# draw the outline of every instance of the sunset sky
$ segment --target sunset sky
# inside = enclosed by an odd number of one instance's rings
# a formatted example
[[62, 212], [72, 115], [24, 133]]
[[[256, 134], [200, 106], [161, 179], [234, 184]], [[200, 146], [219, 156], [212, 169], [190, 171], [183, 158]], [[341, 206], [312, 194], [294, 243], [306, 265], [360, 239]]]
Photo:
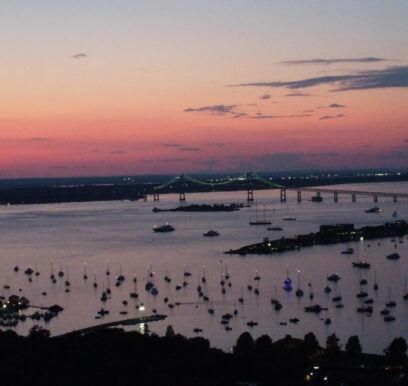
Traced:
[[162, 0], [14, 0], [0, 2], [0, 178], [116, 175], [194, 172], [231, 172], [355, 168], [406, 168], [408, 164], [408, 0], [345, 0], [341, 1], [315, 0], [215, 0]]

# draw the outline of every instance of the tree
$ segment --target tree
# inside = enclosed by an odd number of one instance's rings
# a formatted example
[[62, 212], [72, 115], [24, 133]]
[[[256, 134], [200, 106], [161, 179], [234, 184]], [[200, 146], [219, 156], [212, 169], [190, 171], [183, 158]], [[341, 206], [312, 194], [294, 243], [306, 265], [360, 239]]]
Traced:
[[304, 341], [306, 345], [309, 349], [314, 349], [318, 348], [319, 344], [317, 339], [314, 333], [312, 332], [308, 332], [304, 337]]
[[175, 333], [173, 327], [170, 325], [168, 325], [166, 331], [165, 336], [168, 338], [174, 337], [175, 335]]
[[404, 338], [400, 337], [399, 338], [395, 338], [391, 343], [384, 351], [387, 357], [393, 361], [398, 361], [402, 360], [406, 358], [407, 344]]
[[261, 336], [255, 340], [255, 350], [259, 352], [265, 353], [271, 350], [272, 346], [272, 340], [267, 334]]
[[339, 353], [340, 351], [340, 347], [341, 347], [339, 343], [340, 339], [338, 339], [334, 332], [332, 335], [329, 335], [326, 341], [326, 348], [329, 355], [335, 355]]
[[236, 344], [233, 349], [234, 353], [239, 353], [244, 354], [253, 351], [254, 347], [254, 341], [250, 333], [248, 332], [243, 332], [238, 338]]
[[354, 335], [349, 338], [345, 346], [346, 353], [350, 356], [354, 357], [359, 356], [362, 352], [362, 347], [360, 343], [359, 339], [357, 335]]
[[28, 336], [29, 338], [38, 340], [42, 339], [46, 339], [50, 337], [50, 331], [38, 325], [34, 325], [29, 331], [29, 335]]

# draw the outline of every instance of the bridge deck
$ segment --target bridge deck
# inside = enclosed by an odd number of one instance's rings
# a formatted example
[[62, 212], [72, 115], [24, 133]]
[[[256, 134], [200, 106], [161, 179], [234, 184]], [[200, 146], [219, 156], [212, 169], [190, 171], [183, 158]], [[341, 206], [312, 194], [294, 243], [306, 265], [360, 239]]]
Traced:
[[408, 193], [402, 193], [380, 192], [370, 191], [348, 190], [336, 189], [322, 188], [281, 188], [290, 191], [294, 191], [322, 193], [329, 193], [346, 194], [350, 195], [350, 194], [371, 196], [392, 197], [396, 196], [399, 197], [404, 197], [408, 198]]

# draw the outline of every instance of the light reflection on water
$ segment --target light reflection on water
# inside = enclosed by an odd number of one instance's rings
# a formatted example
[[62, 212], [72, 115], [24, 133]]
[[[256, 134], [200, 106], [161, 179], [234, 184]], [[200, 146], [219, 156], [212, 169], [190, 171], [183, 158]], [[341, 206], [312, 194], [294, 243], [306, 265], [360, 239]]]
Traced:
[[[380, 198], [378, 204], [384, 211], [379, 214], [368, 214], [363, 211], [373, 206], [372, 198], [359, 196], [354, 204], [349, 196], [339, 196], [339, 203], [334, 203], [332, 195], [325, 195], [322, 203], [310, 203], [311, 194], [303, 194], [304, 201], [296, 202], [296, 192], [288, 192], [288, 202], [281, 203], [277, 191], [255, 191], [260, 218], [265, 204], [266, 216], [285, 230], [273, 233], [262, 226], [250, 226], [248, 222], [255, 219], [255, 206], [235, 212], [204, 213], [172, 212], [152, 213], [152, 207], [169, 208], [179, 204], [177, 195], [162, 195], [159, 202], [110, 202], [2, 207], [0, 213], [0, 282], [2, 295], [21, 292], [35, 305], [61, 304], [65, 309], [59, 317], [44, 325], [55, 335], [100, 323], [150, 314], [153, 308], [169, 317], [165, 321], [149, 323], [149, 331], [164, 334], [168, 324], [172, 324], [176, 332], [195, 337], [193, 329], [199, 327], [214, 346], [228, 350], [242, 332], [248, 330], [256, 337], [266, 332], [275, 340], [289, 334], [300, 338], [312, 330], [324, 346], [327, 334], [334, 332], [345, 342], [350, 335], [358, 334], [366, 352], [381, 352], [395, 336], [408, 338], [405, 325], [408, 315], [408, 302], [403, 302], [404, 280], [407, 273], [407, 239], [395, 243], [387, 239], [307, 248], [278, 255], [256, 256], [224, 255], [223, 251], [260, 241], [265, 237], [272, 239], [317, 231], [320, 224], [353, 223], [357, 226], [393, 221], [392, 214], [396, 208], [400, 219], [408, 219], [407, 200], [393, 203], [391, 198]], [[226, 192], [222, 193], [187, 194], [187, 203], [221, 203], [244, 202], [247, 192]], [[359, 280], [368, 279], [367, 291], [374, 300], [372, 316], [358, 314], [355, 309], [361, 305], [355, 295], [360, 289]], [[408, 183], [391, 183], [344, 185], [345, 189], [408, 192]], [[310, 304], [307, 284], [310, 280], [315, 295], [314, 302], [330, 309], [318, 315], [303, 313], [303, 307]], [[64, 278], [53, 285], [49, 279], [51, 258], [55, 272], [61, 269], [69, 276], [71, 292], [65, 293]], [[395, 322], [385, 323], [379, 313], [391, 296], [398, 306], [391, 312], [397, 318]], [[300, 299], [282, 289], [287, 269], [295, 290], [299, 283], [306, 295]], [[211, 300], [206, 304], [198, 297], [196, 289], [204, 267], [207, 280], [205, 292]], [[159, 291], [157, 296], [149, 295], [144, 288], [150, 265], [155, 274], [153, 280]], [[353, 268], [351, 262], [359, 257], [366, 257], [373, 267], [367, 272]], [[230, 321], [231, 331], [227, 332], [220, 323], [222, 314], [238, 310], [238, 315]], [[330, 273], [338, 273], [342, 279], [336, 284], [330, 282], [333, 292], [329, 296], [323, 291]], [[159, 234], [153, 232], [151, 227], [167, 222], [176, 228], [175, 232]], [[42, 274], [29, 283], [22, 271], [30, 265]], [[231, 276], [231, 285], [223, 296], [220, 283], [226, 272]], [[176, 292], [175, 286], [187, 279], [182, 275], [186, 269], [192, 273], [187, 287]], [[103, 305], [100, 300], [101, 292], [108, 287], [112, 289], [112, 299]], [[330, 298], [340, 292], [345, 308], [337, 310]], [[284, 308], [276, 313], [270, 303], [271, 297], [278, 297]], [[34, 323], [28, 320], [17, 327], [17, 332], [25, 334]], [[111, 311], [99, 321], [93, 318], [102, 306]], [[121, 273], [127, 277], [122, 287], [114, 287], [115, 277]], [[384, 256], [396, 251], [402, 256], [398, 261], [387, 261]], [[214, 238], [202, 237], [211, 227], [222, 234]], [[357, 251], [352, 256], [339, 254], [348, 245]], [[182, 303], [171, 310], [163, 301], [167, 296], [170, 303]], [[373, 291], [374, 270], [380, 287], [378, 291]], [[247, 290], [248, 283], [259, 290], [259, 296]], [[281, 221], [286, 214], [296, 216], [296, 221]], [[139, 292], [139, 299], [129, 299], [129, 292]], [[331, 317], [332, 324], [326, 327], [321, 318]], [[289, 324], [289, 318], [301, 319], [297, 325]], [[245, 325], [252, 320], [260, 324], [252, 328]], [[167, 273], [173, 281], [167, 284], [163, 279]], [[83, 280], [85, 262], [89, 280]], [[93, 289], [94, 274], [98, 283], [98, 290]], [[144, 311], [135, 309], [135, 304], [146, 306]], [[20, 266], [20, 273], [12, 272], [15, 265]], [[208, 313], [209, 306], [216, 310], [213, 316]], [[257, 271], [260, 277], [259, 283], [253, 280]], [[3, 284], [11, 285], [11, 290], [2, 289]], [[243, 305], [237, 301], [242, 294], [244, 298]], [[108, 266], [111, 274], [108, 278], [105, 273]], [[128, 310], [128, 315], [119, 315], [124, 310]], [[137, 277], [136, 285], [132, 280], [133, 274]], [[121, 303], [128, 299], [127, 307]]]

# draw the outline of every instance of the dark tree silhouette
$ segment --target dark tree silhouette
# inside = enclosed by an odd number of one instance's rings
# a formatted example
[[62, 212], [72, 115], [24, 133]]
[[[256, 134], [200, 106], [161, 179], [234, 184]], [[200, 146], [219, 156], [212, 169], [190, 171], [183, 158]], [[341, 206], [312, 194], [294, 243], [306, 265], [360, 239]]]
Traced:
[[338, 339], [334, 332], [332, 335], [329, 335], [326, 341], [326, 345], [327, 353], [330, 355], [335, 355], [339, 353], [341, 347], [339, 343], [340, 339]]
[[166, 331], [165, 336], [169, 338], [174, 337], [175, 335], [175, 333], [173, 327], [170, 325], [168, 325]]
[[255, 340], [255, 350], [261, 353], [266, 353], [272, 349], [272, 340], [267, 334], [261, 336]]
[[308, 348], [313, 349], [314, 349], [318, 348], [319, 344], [317, 339], [314, 333], [312, 332], [308, 332], [304, 337], [304, 341]]
[[349, 338], [345, 346], [346, 353], [350, 356], [355, 356], [353, 357], [360, 355], [362, 352], [362, 347], [360, 343], [359, 339], [357, 335], [354, 335]]
[[400, 361], [406, 359], [407, 344], [404, 338], [400, 337], [399, 338], [395, 338], [391, 343], [384, 351], [387, 357], [393, 361]]
[[234, 347], [234, 353], [239, 353], [244, 354], [253, 351], [254, 347], [254, 341], [250, 333], [248, 332], [243, 332], [238, 338], [235, 346]]
[[50, 337], [50, 331], [38, 325], [34, 325], [29, 331], [29, 333], [28, 337], [32, 339], [38, 340], [39, 339], [46, 339]]

